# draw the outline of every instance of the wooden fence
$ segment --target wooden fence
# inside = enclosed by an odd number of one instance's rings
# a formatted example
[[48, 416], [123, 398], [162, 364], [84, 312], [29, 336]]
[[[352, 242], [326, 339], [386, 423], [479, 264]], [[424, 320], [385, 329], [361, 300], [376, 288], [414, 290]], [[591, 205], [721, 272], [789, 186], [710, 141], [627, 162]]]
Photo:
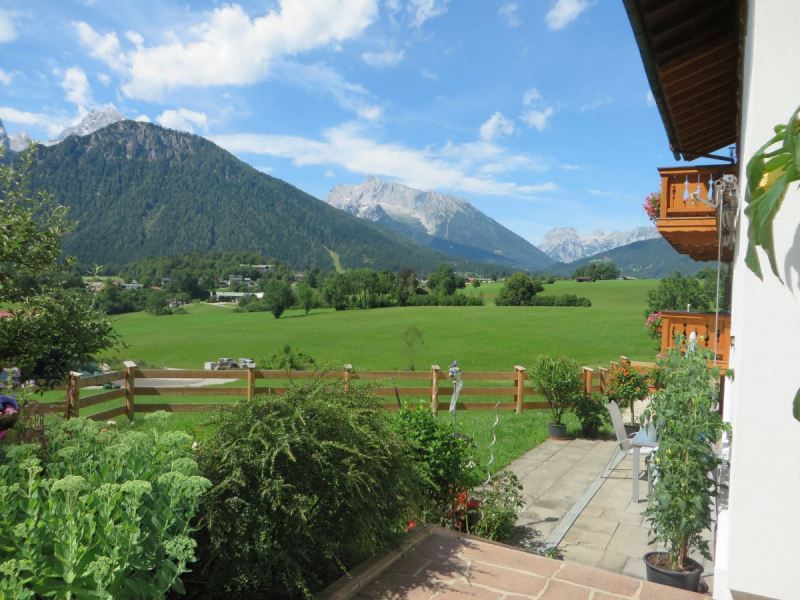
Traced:
[[[87, 377], [75, 372], [68, 376], [64, 402], [37, 403], [35, 411], [39, 413], [62, 413], [65, 418], [80, 416], [81, 410], [120, 399], [120, 404], [89, 415], [94, 420], [105, 420], [125, 415], [132, 419], [134, 414], [159, 411], [178, 412], [211, 412], [229, 404], [206, 402], [191, 403], [165, 402], [135, 402], [138, 397], [157, 396], [172, 397], [176, 396], [233, 397], [250, 400], [257, 394], [286, 392], [291, 381], [318, 377], [327, 380], [340, 381], [345, 389], [361, 384], [372, 384], [372, 392], [380, 397], [394, 399], [381, 404], [385, 410], [398, 410], [401, 400], [426, 399], [433, 411], [447, 410], [453, 389], [447, 373], [436, 364], [428, 371], [358, 371], [348, 364], [340, 370], [324, 372], [246, 369], [230, 370], [151, 369], [139, 368], [134, 362], [124, 361], [124, 370]], [[516, 365], [512, 371], [469, 372], [464, 375], [464, 386], [459, 395], [458, 410], [512, 410], [519, 414], [525, 410], [550, 408], [532, 383], [526, 369]], [[583, 367], [583, 393], [608, 392], [609, 369]], [[176, 380], [232, 380], [243, 382], [241, 386], [233, 387], [217, 385], [175, 385]], [[120, 381], [121, 387], [83, 396], [82, 389]], [[626, 361], [638, 370], [648, 371], [653, 363], [630, 362], [624, 355], [619, 362]], [[481, 397], [507, 397], [507, 401], [480, 401]], [[169, 385], [157, 380], [171, 380]], [[465, 396], [477, 401], [464, 400]], [[610, 368], [620, 363], [612, 362]], [[405, 382], [398, 386], [393, 382]]]

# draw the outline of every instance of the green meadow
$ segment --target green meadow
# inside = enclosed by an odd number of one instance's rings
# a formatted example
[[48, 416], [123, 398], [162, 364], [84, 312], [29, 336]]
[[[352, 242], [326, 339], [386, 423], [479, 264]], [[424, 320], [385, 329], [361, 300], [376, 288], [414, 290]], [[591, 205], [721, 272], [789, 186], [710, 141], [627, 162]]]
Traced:
[[528, 365], [538, 354], [567, 355], [588, 366], [604, 365], [623, 354], [637, 360], [652, 360], [656, 349], [642, 329], [647, 292], [658, 283], [651, 280], [581, 282], [561, 281], [545, 286], [545, 294], [573, 293], [590, 298], [592, 307], [496, 307], [492, 300], [502, 284], [490, 284], [465, 290], [472, 295], [483, 295], [487, 305], [480, 307], [409, 307], [348, 311], [314, 309], [307, 316], [300, 310], [289, 310], [278, 320], [268, 313], [238, 313], [228, 306], [199, 304], [188, 307], [188, 314], [156, 317], [143, 312], [117, 316], [113, 323], [126, 345], [115, 357], [155, 367], [202, 368], [204, 362], [223, 357], [265, 358], [287, 345], [314, 357], [320, 365], [337, 366], [349, 363], [359, 370], [402, 370], [410, 368], [411, 359], [403, 340], [403, 332], [413, 323], [423, 334], [424, 342], [415, 359], [415, 369], [429, 369], [431, 364], [445, 366], [457, 358], [465, 371], [512, 370], [514, 365]]
[[[654, 280], [579, 282], [561, 281], [545, 286], [545, 294], [572, 293], [590, 298], [592, 307], [496, 307], [493, 299], [503, 284], [486, 284], [478, 288], [467, 287], [465, 293], [484, 297], [485, 307], [421, 307], [344, 311], [317, 309], [306, 315], [300, 310], [289, 310], [278, 320], [268, 313], [238, 313], [228, 306], [197, 304], [190, 306], [187, 314], [156, 317], [143, 312], [114, 317], [114, 324], [126, 345], [112, 360], [132, 360], [145, 367], [202, 368], [204, 362], [223, 357], [266, 358], [286, 345], [313, 356], [320, 365], [335, 369], [348, 362], [357, 370], [408, 370], [411, 359], [403, 341], [403, 331], [413, 323], [423, 334], [424, 342], [415, 359], [416, 370], [428, 370], [433, 363], [445, 369], [453, 359], [459, 359], [468, 386], [470, 371], [512, 371], [515, 365], [529, 365], [538, 354], [567, 355], [588, 366], [606, 365], [623, 354], [635, 360], [653, 360], [657, 349], [642, 329], [647, 292], [658, 284]], [[547, 438], [548, 410], [529, 410], [520, 415], [505, 409], [496, 411], [458, 411], [456, 429], [474, 439], [480, 465], [487, 464], [493, 424], [497, 415], [493, 469], [501, 468]], [[199, 441], [214, 434], [205, 424], [208, 413], [182, 413], [172, 415], [172, 426], [189, 431]], [[239, 399], [234, 396], [215, 396], [210, 389], [208, 396], [137, 396], [136, 403], [231, 403]], [[511, 395], [504, 397], [462, 397], [463, 402], [511, 402]], [[119, 399], [80, 411], [87, 416], [120, 404]], [[580, 424], [570, 411], [564, 417], [571, 434], [578, 434]], [[424, 382], [392, 382], [388, 384], [426, 386]], [[403, 402], [427, 404], [425, 399], [402, 398]], [[450, 425], [451, 415], [441, 410], [439, 418]], [[63, 396], [63, 392], [48, 392], [47, 401]], [[103, 391], [86, 389], [81, 393], [84, 398]], [[449, 397], [443, 393], [439, 401], [449, 401]]]

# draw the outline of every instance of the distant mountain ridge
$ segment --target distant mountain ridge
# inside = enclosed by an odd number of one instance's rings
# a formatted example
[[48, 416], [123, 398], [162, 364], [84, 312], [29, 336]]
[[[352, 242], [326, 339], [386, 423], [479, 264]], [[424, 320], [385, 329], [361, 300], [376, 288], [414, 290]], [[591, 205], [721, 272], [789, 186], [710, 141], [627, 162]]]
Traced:
[[114, 105], [108, 105], [101, 108], [92, 108], [76, 125], [66, 128], [54, 138], [53, 143], [61, 141], [71, 135], [85, 136], [114, 123], [125, 120], [127, 117], [117, 110]]
[[362, 183], [354, 185], [338, 185], [331, 190], [325, 200], [328, 204], [363, 219], [377, 223], [450, 255], [527, 270], [539, 270], [553, 263], [551, 259], [532, 244], [484, 214], [463, 199], [435, 192], [426, 192], [397, 183], [384, 181], [374, 177], [367, 177]]
[[[87, 135], [71, 135], [59, 143], [39, 148], [32, 178], [33, 188], [51, 190], [56, 200], [70, 207], [70, 217], [78, 222], [76, 229], [64, 238], [64, 250], [86, 264], [120, 265], [137, 259], [209, 251], [257, 251], [266, 258], [280, 259], [298, 268], [332, 268], [332, 253], [337, 253], [344, 268], [370, 267], [375, 268], [432, 270], [448, 256], [419, 245], [394, 232], [339, 211], [282, 180], [265, 175], [204, 138], [142, 122], [118, 121]], [[449, 261], [457, 266], [465, 261]]]
[[676, 271], [680, 272], [685, 275], [693, 275], [703, 268], [716, 266], [716, 262], [702, 262], [696, 261], [685, 255], [679, 254], [662, 236], [658, 238], [638, 241], [565, 264], [558, 264], [546, 270], [551, 273], [560, 275], [571, 276], [577, 268], [598, 260], [612, 260], [620, 270], [622, 275], [640, 278], [662, 278]]
[[601, 230], [596, 230], [590, 234], [581, 234], [575, 229], [570, 227], [554, 228], [547, 232], [538, 247], [555, 261], [568, 263], [638, 241], [657, 238], [659, 234], [655, 227], [639, 227], [629, 231], [621, 232], [617, 231], [606, 234]]

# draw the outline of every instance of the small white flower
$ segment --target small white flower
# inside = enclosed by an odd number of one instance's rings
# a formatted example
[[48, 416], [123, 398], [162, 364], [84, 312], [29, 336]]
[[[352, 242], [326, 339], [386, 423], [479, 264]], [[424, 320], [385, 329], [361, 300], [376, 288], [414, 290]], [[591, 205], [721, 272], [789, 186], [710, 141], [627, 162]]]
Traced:
[[110, 426], [116, 426], [117, 424], [117, 422], [113, 420], [109, 420], [108, 422], [107, 420], [107, 425]]
[[193, 441], [191, 448], [193, 452], [197, 452], [198, 451], [200, 447], [200, 443], [196, 441], [194, 443]]

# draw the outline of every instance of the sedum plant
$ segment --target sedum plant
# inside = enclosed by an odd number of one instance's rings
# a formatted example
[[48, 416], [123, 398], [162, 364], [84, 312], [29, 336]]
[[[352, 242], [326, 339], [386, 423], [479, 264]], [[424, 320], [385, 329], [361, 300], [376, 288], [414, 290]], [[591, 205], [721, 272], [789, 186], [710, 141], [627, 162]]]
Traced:
[[705, 350], [681, 354], [679, 349], [670, 349], [663, 365], [664, 388], [655, 393], [644, 417], [655, 424], [659, 444], [654, 459], [656, 483], [645, 516], [650, 525], [652, 540], [666, 545], [670, 569], [677, 571], [692, 570], [687, 556], [693, 548], [710, 560], [708, 542], [702, 537], [703, 531], [710, 528], [712, 503], [718, 493], [717, 484], [710, 474], [722, 463], [715, 453], [714, 446], [728, 427], [716, 410], [718, 394], [719, 370], [708, 368], [710, 352]]
[[190, 536], [198, 501], [211, 482], [198, 475], [198, 467], [191, 455], [189, 435], [181, 432], [162, 431], [166, 413], [148, 415], [154, 425], [148, 432], [79, 418], [49, 424], [47, 442], [43, 446], [28, 444], [9, 446], [0, 466], [0, 597], [19, 599], [39, 597], [116, 599], [121, 598], [163, 598], [169, 590], [184, 591], [180, 578], [194, 558], [195, 542]]

